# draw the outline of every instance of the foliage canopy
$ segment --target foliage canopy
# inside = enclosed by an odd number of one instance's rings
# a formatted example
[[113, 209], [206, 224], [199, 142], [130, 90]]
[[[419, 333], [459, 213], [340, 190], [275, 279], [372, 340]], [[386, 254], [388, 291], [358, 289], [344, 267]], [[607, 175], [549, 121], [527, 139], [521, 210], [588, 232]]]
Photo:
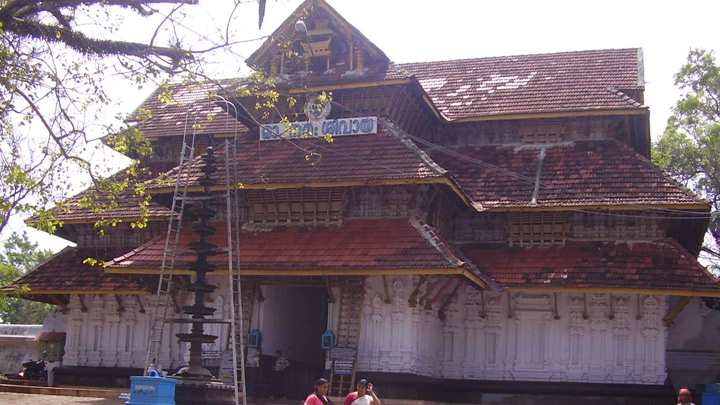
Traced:
[[709, 200], [711, 207], [711, 216], [709, 234], [703, 247], [704, 254], [717, 265], [720, 261], [720, 218], [718, 214], [720, 207], [720, 67], [717, 63], [713, 52], [700, 49], [693, 49], [689, 53], [687, 62], [675, 76], [675, 84], [685, 92], [677, 102], [663, 135], [654, 144], [653, 160], [663, 169], [701, 196]]
[[[37, 243], [31, 243], [26, 234], [19, 235], [13, 234], [4, 244], [4, 248], [0, 255], [0, 285], [6, 285], [26, 272], [41, 263], [52, 255], [51, 250], [39, 250]], [[21, 299], [12, 295], [0, 294], [0, 318], [4, 323], [23, 324], [41, 324], [45, 317], [53, 307], [52, 305]]]
[[[227, 7], [228, 20], [199, 33], [194, 16], [185, 14], [185, 8], [198, 5], [199, 0], [0, 0], [0, 232], [14, 214], [36, 215], [41, 228], [49, 213], [43, 209], [63, 199], [72, 188], [67, 179], [79, 172], [87, 174], [99, 192], [113, 196], [123, 194], [118, 185], [124, 185], [126, 196], [143, 192], [134, 189], [134, 182], [114, 179], [103, 180], [105, 163], [92, 160], [93, 142], [105, 134], [118, 132], [119, 128], [95, 127], [112, 102], [104, 86], [109, 75], [129, 80], [139, 86], [147, 82], [162, 83], [179, 76], [188, 82], [202, 76], [205, 58], [213, 52], [233, 45], [232, 20], [242, 2], [237, 0], [214, 0], [208, 7]], [[145, 144], [137, 143], [134, 158], [150, 152]], [[265, 1], [259, 0], [259, 20], [262, 24]], [[131, 167], [129, 173], [141, 173], [136, 167]], [[144, 40], [132, 41], [142, 35]]]

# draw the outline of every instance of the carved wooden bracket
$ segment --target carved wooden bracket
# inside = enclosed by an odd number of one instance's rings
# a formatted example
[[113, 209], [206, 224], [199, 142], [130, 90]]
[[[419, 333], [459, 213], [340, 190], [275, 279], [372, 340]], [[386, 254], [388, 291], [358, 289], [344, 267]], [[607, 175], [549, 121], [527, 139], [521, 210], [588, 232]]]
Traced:
[[480, 290], [480, 317], [481, 319], [485, 319], [487, 318], [487, 314], [486, 303], [484, 295], [484, 291]]
[[421, 286], [423, 286], [427, 280], [428, 279], [428, 275], [422, 275], [419, 280], [418, 283], [410, 295], [409, 299], [408, 300], [408, 304], [410, 307], [414, 307], [418, 305], [417, 297], [420, 291]]
[[66, 301], [55, 295], [49, 295], [48, 297], [57, 305], [61, 308], [60, 309], [61, 313], [66, 314], [69, 312], [69, 309]]
[[691, 297], [686, 296], [681, 299], [678, 303], [669, 313], [663, 320], [663, 324], [666, 328], [673, 324], [674, 320], [682, 311], [685, 307], [690, 301]]
[[[447, 308], [452, 300], [454, 296], [456, 296], [459, 288], [462, 283], [457, 279], [450, 280], [455, 282], [455, 286], [452, 291], [447, 297], [447, 298], [440, 307], [438, 311], [438, 317], [443, 321], [445, 317], [445, 312]], [[437, 296], [441, 295], [440, 291]], [[449, 281], [448, 285], [451, 283]]]
[[642, 320], [643, 318], [642, 308], [641, 307], [640, 296], [638, 293], [637, 298], [637, 311], [636, 320]]
[[139, 295], [135, 295], [138, 305], [139, 309], [139, 313], [145, 314], [144, 313], [146, 312]]
[[610, 301], [609, 308], [608, 320], [613, 320], [614, 318], [614, 302], [612, 294], [609, 294]]
[[120, 295], [114, 295], [117, 305], [117, 312], [120, 313], [124, 313], [125, 311], [125, 309]]
[[80, 302], [81, 308], [81, 312], [85, 312], [84, 313], [88, 312], [88, 309], [84, 302], [83, 297], [82, 295], [78, 295], [79, 300]]
[[583, 310], [582, 317], [584, 320], [588, 320], [589, 318], [589, 316], [587, 308], [587, 297], [585, 293], [583, 293]]
[[425, 300], [429, 297], [440, 284], [443, 280], [443, 278], [442, 277], [438, 277], [434, 282], [429, 285], [425, 293], [418, 301], [418, 304], [423, 304]]
[[514, 315], [512, 304], [512, 296], [511, 292], [508, 292], [508, 315], [507, 315], [509, 319], [512, 319]]
[[183, 312], [182, 311], [177, 301], [176, 295], [174, 294], [169, 294], [170, 298], [171, 298], [175, 314], [179, 313]]
[[430, 310], [433, 304], [439, 300], [450, 288], [456, 281], [456, 279], [448, 276], [447, 280], [434, 297], [426, 301], [424, 307], [426, 310]]
[[385, 296], [384, 302], [389, 305], [392, 301], [389, 292], [388, 284], [386, 275], [382, 275], [382, 279], [384, 288]]
[[327, 302], [330, 303], [334, 303], [335, 301], [335, 297], [334, 297], [330, 283], [329, 277], [325, 276], [327, 277], [324, 277], [325, 284], [327, 295]]

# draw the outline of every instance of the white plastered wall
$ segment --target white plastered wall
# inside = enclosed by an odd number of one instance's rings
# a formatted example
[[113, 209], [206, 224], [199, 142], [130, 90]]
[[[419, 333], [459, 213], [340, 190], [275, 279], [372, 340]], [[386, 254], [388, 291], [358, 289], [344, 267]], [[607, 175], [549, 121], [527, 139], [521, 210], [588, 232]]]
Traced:
[[363, 310], [358, 365], [359, 371], [402, 372], [441, 378], [536, 381], [561, 381], [634, 384], [663, 384], [666, 378], [665, 364], [666, 330], [662, 322], [667, 306], [667, 297], [654, 295], [558, 293], [539, 292], [487, 293], [465, 284], [458, 289], [458, 295], [445, 306], [443, 321], [437, 316], [442, 300], [427, 309], [422, 305], [408, 307], [408, 298], [418, 281], [418, 276], [388, 276], [390, 303], [386, 303], [385, 290], [381, 277], [367, 278]]
[[[84, 313], [79, 295], [72, 295], [68, 307], [65, 352], [63, 359], [63, 365], [78, 366], [134, 367], [144, 368], [147, 349], [150, 318], [154, 308], [155, 297], [151, 295], [119, 295], [119, 303], [115, 295], [83, 295], [82, 299], [86, 309]], [[185, 333], [188, 329], [188, 324], [168, 324], [163, 334], [159, 363], [164, 368], [176, 368], [185, 364], [187, 355], [186, 344], [177, 342], [176, 333]]]

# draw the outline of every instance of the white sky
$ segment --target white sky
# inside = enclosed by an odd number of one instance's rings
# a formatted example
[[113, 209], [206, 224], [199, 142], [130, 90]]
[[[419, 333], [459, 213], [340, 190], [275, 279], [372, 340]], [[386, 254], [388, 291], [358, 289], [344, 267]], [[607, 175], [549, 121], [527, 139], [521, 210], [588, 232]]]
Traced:
[[[693, 47], [720, 50], [720, 32], [715, 21], [720, 12], [720, 1], [686, 0], [682, 2], [656, 1], [626, 1], [606, 0], [601, 2], [573, 1], [504, 0], [500, 1], [465, 0], [328, 0], [330, 4], [392, 60], [397, 63], [583, 50], [637, 47], [643, 48], [646, 86], [645, 101], [651, 110], [651, 132], [654, 138], [662, 133], [671, 109], [680, 93], [674, 86], [673, 76], [685, 62], [689, 48]], [[251, 2], [242, 5], [239, 18], [234, 24], [240, 38], [255, 38], [272, 33], [302, 1], [298, 0], [268, 0], [263, 31], [257, 31], [257, 3]], [[263, 42], [253, 41], [236, 47], [232, 58], [222, 66], [213, 67], [224, 77], [237, 75], [237, 68], [246, 69], [241, 59], [250, 55]], [[118, 87], [121, 96], [119, 110], [127, 114], [140, 104], [152, 89], [135, 90], [127, 87]], [[197, 12], [224, 17], [219, 7], [231, 0], [202, 0], [200, 5], [186, 8], [188, 12]], [[30, 234], [45, 247], [57, 250], [65, 245], [36, 233]], [[20, 229], [16, 224], [12, 230]]]

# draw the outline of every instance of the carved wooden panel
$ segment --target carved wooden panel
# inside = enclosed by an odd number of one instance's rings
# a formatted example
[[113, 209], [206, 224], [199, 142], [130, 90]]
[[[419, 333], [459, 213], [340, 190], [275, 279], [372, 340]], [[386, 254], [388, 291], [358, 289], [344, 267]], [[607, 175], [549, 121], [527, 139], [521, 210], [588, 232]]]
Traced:
[[342, 221], [345, 204], [346, 194], [345, 188], [339, 187], [331, 188], [309, 188], [266, 190], [248, 190], [246, 196], [249, 209], [249, 222], [276, 225], [284, 224], [289, 225], [297, 225], [338, 224]]
[[510, 246], [526, 246], [558, 244], [564, 244], [567, 237], [567, 214], [564, 212], [512, 212], [508, 214], [508, 237]]

